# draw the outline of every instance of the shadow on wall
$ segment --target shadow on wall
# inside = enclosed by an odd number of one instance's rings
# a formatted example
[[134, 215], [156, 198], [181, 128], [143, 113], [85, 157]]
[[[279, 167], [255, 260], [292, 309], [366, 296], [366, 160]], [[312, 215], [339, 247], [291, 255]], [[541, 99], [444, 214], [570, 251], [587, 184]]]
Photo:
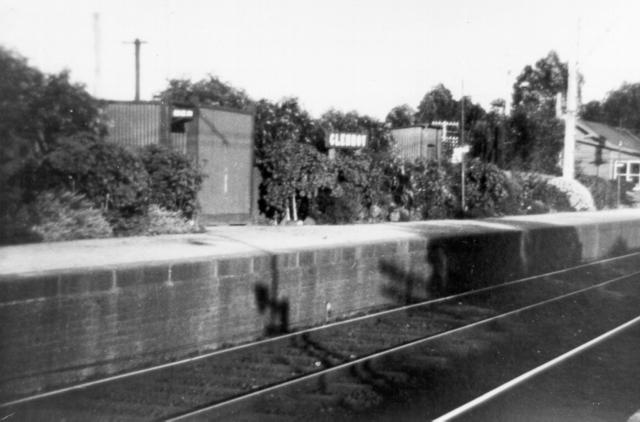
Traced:
[[[481, 224], [467, 226], [461, 233], [459, 225], [455, 230], [449, 228], [441, 229], [434, 233], [434, 227], [423, 224], [397, 225], [399, 229], [420, 234], [425, 241], [412, 243], [423, 250], [410, 250], [411, 256], [384, 257], [377, 262], [379, 272], [384, 278], [379, 294], [396, 304], [408, 304], [499, 284], [524, 277], [546, 273], [577, 265], [583, 262], [584, 256], [580, 233], [573, 227], [526, 221], [507, 221], [503, 219], [498, 222], [505, 228], [499, 229]], [[287, 287], [287, 281], [292, 277], [302, 277], [302, 273], [292, 273], [291, 256], [285, 255], [268, 254], [265, 258], [262, 278], [254, 283], [254, 293], [257, 310], [264, 318], [264, 336], [270, 336], [288, 333], [291, 328], [291, 306], [295, 306], [294, 315], [301, 313], [297, 309], [302, 306], [305, 312], [313, 312], [298, 303], [297, 290]], [[630, 250], [623, 237], [618, 237], [604, 256], [621, 256]], [[582, 241], [589, 242], [592, 238], [583, 234]]]
[[289, 303], [288, 299], [279, 299], [279, 280], [278, 255], [270, 254], [269, 259], [271, 275], [271, 285], [269, 286], [261, 281], [255, 284], [254, 290], [257, 307], [259, 313], [267, 316], [267, 320], [264, 331], [264, 336], [283, 334], [289, 332]]
[[[383, 289], [383, 294], [398, 303], [404, 304], [449, 295], [502, 283], [531, 275], [540, 274], [579, 264], [582, 259], [582, 246], [577, 231], [572, 227], [518, 221], [508, 223], [514, 230], [465, 230], [464, 234], [449, 235], [445, 233], [432, 234], [428, 232], [429, 226], [407, 225], [405, 229], [414, 233], [419, 232], [427, 240], [426, 253], [426, 267], [412, 263], [410, 268], [394, 259], [381, 259], [378, 268], [387, 278], [387, 282]], [[423, 268], [416, 272], [413, 267]]]

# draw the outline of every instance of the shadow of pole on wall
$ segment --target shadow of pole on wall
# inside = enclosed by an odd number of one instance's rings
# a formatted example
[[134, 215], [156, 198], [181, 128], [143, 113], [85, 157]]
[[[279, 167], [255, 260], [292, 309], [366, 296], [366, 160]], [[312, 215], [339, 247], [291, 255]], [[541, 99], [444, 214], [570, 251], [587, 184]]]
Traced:
[[256, 282], [254, 285], [254, 295], [258, 312], [262, 315], [267, 314], [267, 320], [265, 324], [264, 333], [266, 336], [270, 336], [289, 333], [289, 317], [290, 307], [289, 300], [285, 298], [279, 298], [279, 282], [280, 278], [279, 263], [279, 256], [274, 253], [250, 243], [226, 236], [218, 234], [219, 237], [225, 238], [251, 247], [267, 255], [269, 263], [269, 270], [266, 277], [270, 282]]
[[406, 225], [405, 230], [420, 234], [426, 241], [425, 265], [418, 265], [410, 260], [389, 257], [380, 259], [377, 270], [387, 279], [382, 288], [383, 294], [399, 304], [408, 304], [499, 284], [528, 276], [557, 270], [579, 264], [582, 259], [582, 245], [576, 228], [535, 222], [507, 221], [500, 219], [500, 224], [513, 229], [503, 230], [489, 230], [470, 227], [462, 232], [458, 229], [451, 233], [429, 233], [429, 225]]
[[268, 319], [265, 328], [265, 335], [269, 336], [283, 334], [289, 332], [289, 301], [286, 299], [280, 299], [278, 296], [279, 272], [277, 255], [270, 254], [271, 286], [264, 283], [256, 283], [254, 290], [258, 311], [262, 314], [268, 313]]

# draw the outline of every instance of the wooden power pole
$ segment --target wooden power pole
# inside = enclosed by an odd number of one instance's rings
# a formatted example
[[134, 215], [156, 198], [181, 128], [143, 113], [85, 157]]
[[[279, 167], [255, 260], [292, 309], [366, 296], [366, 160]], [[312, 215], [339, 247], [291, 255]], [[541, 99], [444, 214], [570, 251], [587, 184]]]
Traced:
[[572, 46], [568, 66], [568, 82], [566, 102], [565, 121], [564, 146], [563, 161], [563, 178], [574, 179], [575, 175], [575, 148], [576, 118], [578, 103], [577, 99], [578, 93], [577, 81], [578, 77], [577, 65], [578, 57], [579, 22], [576, 31], [576, 43]]
[[137, 38], [132, 42], [128, 44], [134, 44], [135, 48], [135, 102], [140, 101], [140, 46], [146, 42]]

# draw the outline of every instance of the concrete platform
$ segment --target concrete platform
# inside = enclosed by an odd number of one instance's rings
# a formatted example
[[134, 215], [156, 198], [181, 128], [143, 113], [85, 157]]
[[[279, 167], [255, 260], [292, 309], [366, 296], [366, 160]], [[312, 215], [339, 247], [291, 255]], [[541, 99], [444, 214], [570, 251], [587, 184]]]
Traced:
[[553, 226], [591, 226], [616, 221], [634, 221], [640, 219], [640, 208], [609, 211], [547, 214], [480, 220], [444, 220], [420, 222], [333, 226], [324, 225], [312, 226], [209, 226], [206, 233], [189, 235], [167, 235], [151, 237], [135, 237], [32, 244], [0, 247], [0, 275], [37, 273], [50, 271], [182, 260], [196, 260], [206, 257], [230, 257], [278, 253], [377, 242], [422, 239], [426, 236], [501, 230], [514, 230], [528, 224], [541, 224]]

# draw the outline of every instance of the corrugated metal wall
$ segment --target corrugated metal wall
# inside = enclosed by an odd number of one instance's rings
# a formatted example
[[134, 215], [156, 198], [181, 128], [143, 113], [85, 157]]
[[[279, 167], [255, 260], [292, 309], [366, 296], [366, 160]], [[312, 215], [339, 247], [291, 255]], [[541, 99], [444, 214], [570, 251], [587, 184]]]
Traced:
[[182, 153], [183, 154], [187, 155], [187, 133], [186, 132], [182, 133], [171, 133], [171, 146], [174, 150]]
[[198, 119], [198, 160], [207, 177], [204, 181], [200, 194], [200, 201], [203, 215], [227, 216], [226, 220], [236, 220], [242, 216], [248, 218], [251, 211], [251, 182], [253, 159], [253, 129], [254, 119], [253, 115], [215, 109], [200, 108]]
[[437, 159], [437, 150], [438, 130], [433, 128], [425, 128], [417, 126], [408, 128], [394, 129], [391, 132], [393, 137], [396, 142], [397, 151], [400, 158], [406, 160], [413, 160], [417, 158], [424, 158], [433, 160]]
[[171, 132], [171, 107], [162, 103], [122, 102], [107, 103], [105, 111], [109, 120], [109, 128], [108, 141], [135, 148], [151, 144], [166, 144], [175, 150], [197, 159], [205, 176], [199, 196], [201, 211], [205, 221], [214, 221], [243, 222], [248, 220], [252, 211], [253, 135], [254, 115], [245, 112], [214, 108], [202, 107], [194, 110], [193, 120], [184, 122], [184, 130]]
[[109, 132], [107, 140], [121, 145], [133, 147], [139, 147], [151, 144], [158, 144], [163, 143], [163, 135], [162, 131], [166, 123], [163, 116], [163, 112], [167, 114], [166, 107], [158, 103], [116, 103], [108, 103], [104, 110], [108, 118]]

